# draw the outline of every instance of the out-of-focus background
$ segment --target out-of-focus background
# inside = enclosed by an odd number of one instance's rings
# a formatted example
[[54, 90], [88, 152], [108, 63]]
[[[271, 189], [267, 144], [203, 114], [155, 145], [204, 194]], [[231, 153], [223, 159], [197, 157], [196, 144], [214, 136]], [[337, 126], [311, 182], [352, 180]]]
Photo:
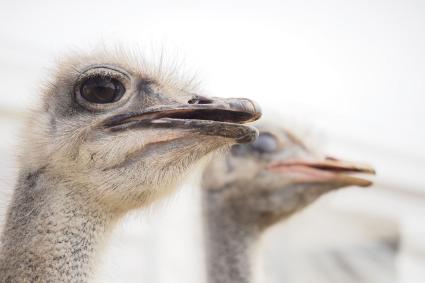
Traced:
[[[16, 168], [14, 161], [15, 146], [24, 111], [36, 101], [40, 83], [48, 73], [47, 69], [60, 55], [76, 49], [89, 49], [103, 43], [110, 46], [116, 43], [160, 55], [163, 49], [167, 58], [184, 62], [187, 70], [196, 72], [206, 94], [217, 96], [241, 96], [253, 98], [260, 103], [269, 118], [275, 113], [299, 124], [306, 125], [314, 141], [331, 154], [353, 160], [367, 161], [377, 168], [376, 186], [372, 189], [348, 189], [324, 197], [310, 208], [270, 230], [263, 240], [259, 269], [265, 282], [333, 282], [402, 283], [425, 282], [425, 95], [425, 2], [420, 0], [364, 1], [333, 0], [311, 1], [262, 0], [168, 1], [97, 0], [93, 1], [4, 1], [0, 1], [0, 131], [1, 201], [7, 202], [7, 192], [13, 187]], [[131, 216], [117, 228], [98, 276], [98, 282], [204, 282], [204, 267], [199, 190], [193, 181], [177, 194], [144, 212]]]

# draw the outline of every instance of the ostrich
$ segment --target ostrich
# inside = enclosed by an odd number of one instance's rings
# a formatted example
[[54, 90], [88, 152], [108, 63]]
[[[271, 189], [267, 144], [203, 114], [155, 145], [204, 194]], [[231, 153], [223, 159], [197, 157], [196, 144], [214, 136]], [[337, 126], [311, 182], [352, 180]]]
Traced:
[[238, 283], [253, 282], [252, 275], [253, 254], [257, 242], [262, 233], [269, 227], [286, 218], [310, 204], [322, 195], [333, 190], [352, 185], [364, 187], [372, 185], [370, 181], [357, 177], [346, 175], [350, 173], [374, 173], [373, 168], [363, 165], [345, 162], [329, 157], [322, 157], [314, 153], [298, 138], [286, 129], [267, 124], [259, 126], [260, 133], [258, 139], [250, 144], [234, 145], [229, 153], [222, 158], [213, 159], [206, 168], [203, 175], [202, 188], [202, 196], [205, 220], [205, 231], [207, 250], [207, 275], [209, 283]]
[[232, 99], [210, 98], [198, 95], [184, 88], [184, 84], [144, 67], [126, 55], [103, 52], [69, 57], [62, 60], [58, 67], [52, 82], [44, 90], [40, 107], [33, 112], [26, 126], [23, 150], [21, 154], [18, 179], [8, 211], [1, 240], [0, 263], [0, 282], [86, 282], [92, 278], [96, 261], [115, 223], [129, 211], [146, 206], [170, 192], [179, 184], [180, 180], [200, 158], [216, 150], [232, 144], [252, 141], [257, 136], [257, 129], [243, 124], [260, 118], [261, 113], [258, 106], [248, 99]]

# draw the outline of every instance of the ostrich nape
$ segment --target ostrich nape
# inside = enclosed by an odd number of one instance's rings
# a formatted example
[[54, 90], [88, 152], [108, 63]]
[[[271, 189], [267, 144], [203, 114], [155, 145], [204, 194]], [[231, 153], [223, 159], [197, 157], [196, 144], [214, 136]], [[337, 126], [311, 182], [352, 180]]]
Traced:
[[116, 221], [129, 210], [145, 206], [175, 188], [181, 178], [195, 162], [211, 152], [228, 145], [253, 141], [257, 134], [257, 129], [244, 124], [259, 119], [261, 114], [258, 105], [247, 99], [237, 99], [209, 98], [184, 88], [182, 83], [148, 70], [119, 54], [104, 53], [74, 56], [62, 61], [52, 81], [43, 93], [41, 107], [32, 112], [24, 134], [24, 147], [21, 154], [19, 177], [9, 209], [2, 237], [0, 259], [0, 282], [84, 282], [91, 278], [99, 248]]
[[359, 176], [353, 176], [353, 173], [374, 174], [374, 169], [366, 165], [338, 160], [316, 152], [289, 130], [269, 124], [260, 123], [258, 127], [260, 132], [259, 137], [253, 142], [241, 145], [233, 145], [229, 153], [223, 156], [212, 160], [205, 169], [203, 176], [202, 190], [207, 250], [207, 256], [208, 282], [225, 282], [244, 283], [253, 282], [253, 251], [260, 236], [266, 229], [274, 224], [287, 218], [312, 203], [321, 196], [336, 189], [351, 186], [368, 187], [373, 183]]

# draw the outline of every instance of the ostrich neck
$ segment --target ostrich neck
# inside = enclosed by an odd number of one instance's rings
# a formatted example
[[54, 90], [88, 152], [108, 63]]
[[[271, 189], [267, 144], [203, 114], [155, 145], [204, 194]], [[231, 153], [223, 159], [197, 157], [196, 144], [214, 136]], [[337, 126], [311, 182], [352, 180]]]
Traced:
[[259, 235], [258, 229], [252, 226], [243, 224], [240, 220], [238, 212], [221, 200], [217, 200], [205, 193], [203, 200], [204, 204], [205, 227], [204, 228], [207, 250], [206, 248], [207, 264], [207, 283], [249, 283], [253, 282], [253, 255]]
[[0, 282], [85, 282], [90, 279], [92, 272], [95, 257], [109, 227], [113, 223], [112, 218], [100, 206], [90, 202], [79, 194], [81, 189], [73, 187], [57, 178], [51, 177], [40, 170], [30, 174], [21, 174], [9, 208], [1, 240], [0, 263]]

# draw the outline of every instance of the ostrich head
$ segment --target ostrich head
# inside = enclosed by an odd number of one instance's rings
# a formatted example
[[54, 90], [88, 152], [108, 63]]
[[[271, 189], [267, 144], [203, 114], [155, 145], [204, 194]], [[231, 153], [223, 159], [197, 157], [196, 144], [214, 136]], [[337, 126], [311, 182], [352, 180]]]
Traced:
[[350, 186], [371, 186], [371, 182], [362, 178], [350, 175], [352, 173], [375, 173], [372, 168], [365, 165], [338, 160], [315, 153], [301, 140], [289, 131], [282, 128], [267, 124], [258, 126], [260, 132], [259, 137], [253, 142], [241, 145], [234, 145], [226, 156], [212, 160], [204, 172], [203, 184], [204, 192], [206, 196], [205, 203], [208, 209], [227, 211], [228, 217], [236, 217], [239, 223], [253, 226], [263, 229], [303, 208], [327, 192], [340, 188]]
[[28, 141], [21, 161], [30, 173], [40, 169], [49, 172], [70, 184], [75, 190], [89, 198], [95, 199], [116, 207], [128, 209], [148, 203], [175, 186], [180, 178], [198, 159], [215, 150], [227, 145], [252, 141], [257, 134], [257, 129], [243, 124], [258, 119], [261, 115], [258, 106], [248, 99], [228, 99], [204, 97], [187, 89], [181, 84], [147, 69], [125, 56], [107, 53], [71, 57], [61, 62], [54, 78], [43, 93], [42, 106], [32, 114], [26, 132]]

